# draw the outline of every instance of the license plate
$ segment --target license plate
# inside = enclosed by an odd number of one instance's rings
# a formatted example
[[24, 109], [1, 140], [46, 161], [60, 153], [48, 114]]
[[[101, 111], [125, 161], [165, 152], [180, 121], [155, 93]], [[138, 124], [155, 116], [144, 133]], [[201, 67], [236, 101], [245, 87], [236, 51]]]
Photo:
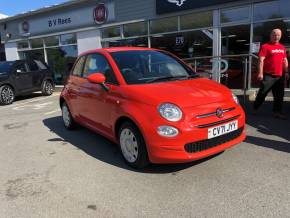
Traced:
[[218, 126], [211, 128], [208, 129], [208, 139], [214, 138], [228, 133], [231, 132], [232, 132], [238, 129], [238, 121], [236, 120], [237, 121], [233, 121], [229, 123], [228, 123]]

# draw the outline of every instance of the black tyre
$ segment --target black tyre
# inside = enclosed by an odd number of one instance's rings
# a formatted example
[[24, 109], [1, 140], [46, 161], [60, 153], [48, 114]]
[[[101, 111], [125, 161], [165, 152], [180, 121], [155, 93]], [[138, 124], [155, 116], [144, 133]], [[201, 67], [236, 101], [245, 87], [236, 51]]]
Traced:
[[75, 121], [74, 121], [70, 111], [66, 103], [64, 102], [62, 105], [62, 116], [64, 124], [65, 127], [69, 130], [75, 129], [76, 125]]
[[12, 104], [15, 98], [15, 93], [12, 87], [8, 85], [4, 85], [0, 87], [0, 104], [3, 105], [7, 105]]
[[54, 88], [54, 87], [53, 83], [49, 80], [45, 80], [42, 85], [42, 90], [41, 90], [43, 95], [45, 96], [49, 96], [53, 94]]
[[138, 168], [138, 169], [146, 167], [149, 163], [148, 155], [145, 142], [143, 137], [140, 131], [139, 130], [133, 123], [129, 122], [125, 122], [120, 127], [118, 135], [119, 143], [122, 155], [126, 163], [130, 166], [134, 168]]

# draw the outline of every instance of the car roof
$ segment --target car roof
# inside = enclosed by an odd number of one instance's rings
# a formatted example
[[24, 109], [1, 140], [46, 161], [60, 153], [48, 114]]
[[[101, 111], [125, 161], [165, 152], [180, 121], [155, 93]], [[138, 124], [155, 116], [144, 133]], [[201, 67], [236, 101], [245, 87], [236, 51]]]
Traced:
[[83, 55], [99, 52], [108, 52], [110, 53], [124, 51], [137, 51], [135, 50], [144, 51], [149, 50], [153, 51], [154, 50], [158, 50], [153, 48], [137, 47], [111, 47], [109, 48], [105, 48], [90, 50], [85, 52], [81, 54], [81, 56]]

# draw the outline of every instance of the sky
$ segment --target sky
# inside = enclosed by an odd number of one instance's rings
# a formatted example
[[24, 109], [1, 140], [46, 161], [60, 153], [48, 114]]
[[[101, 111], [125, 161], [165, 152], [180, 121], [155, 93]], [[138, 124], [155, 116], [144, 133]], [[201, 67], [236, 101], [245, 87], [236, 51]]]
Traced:
[[62, 3], [67, 1], [69, 0], [0, 0], [0, 14], [4, 14], [10, 16], [11, 16], [24, 12], [41, 8], [45, 6], [50, 6], [55, 4]]

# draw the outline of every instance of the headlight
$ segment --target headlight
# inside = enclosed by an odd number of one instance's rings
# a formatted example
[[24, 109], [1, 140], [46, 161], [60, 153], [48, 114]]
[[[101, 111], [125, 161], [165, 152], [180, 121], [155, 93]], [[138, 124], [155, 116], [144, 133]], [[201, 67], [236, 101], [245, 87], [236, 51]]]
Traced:
[[238, 105], [239, 103], [238, 97], [234, 94], [232, 92], [232, 97], [234, 101], [235, 101]]
[[169, 121], [176, 122], [180, 120], [181, 120], [182, 116], [182, 111], [175, 105], [170, 103], [166, 103], [161, 105], [160, 105], [158, 109], [159, 112], [162, 117]]

